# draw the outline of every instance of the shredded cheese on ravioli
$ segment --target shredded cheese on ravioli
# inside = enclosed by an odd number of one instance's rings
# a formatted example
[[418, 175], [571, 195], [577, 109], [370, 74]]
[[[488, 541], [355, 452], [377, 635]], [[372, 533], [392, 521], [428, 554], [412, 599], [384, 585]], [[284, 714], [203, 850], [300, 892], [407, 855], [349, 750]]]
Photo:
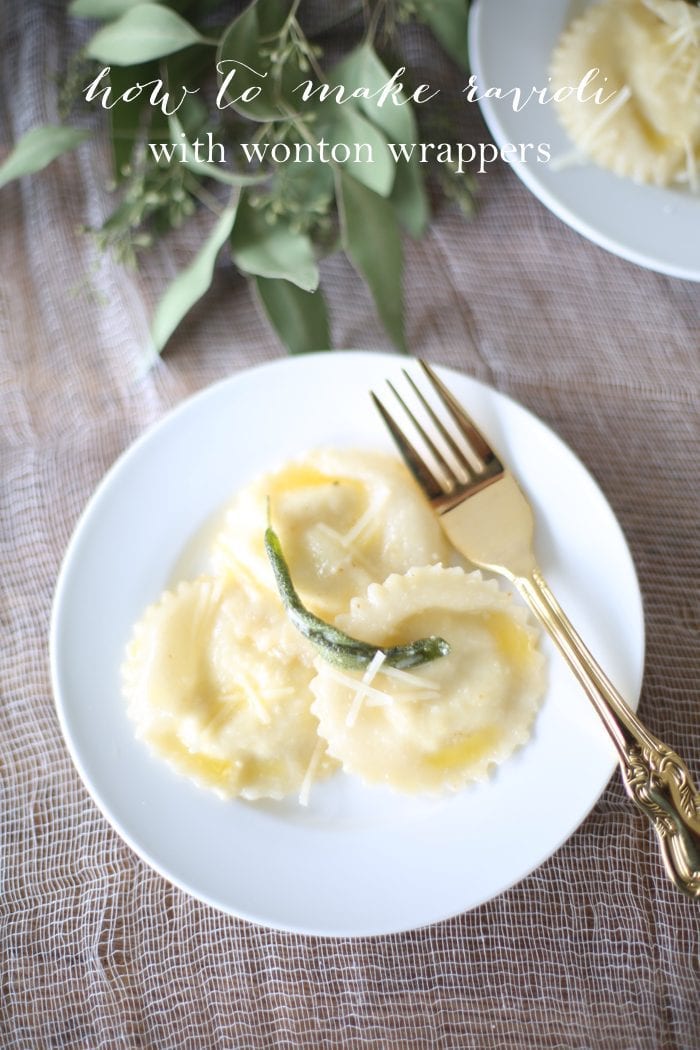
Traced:
[[378, 650], [372, 658], [363, 675], [351, 701], [346, 720], [346, 725], [350, 726], [354, 725], [366, 694], [367, 687], [370, 686], [382, 665], [386, 659], [384, 652]]
[[[677, 183], [697, 188], [700, 153], [700, 9], [691, 7], [685, 0], [603, 0], [588, 7], [562, 34], [553, 53], [551, 64], [552, 88], [554, 92], [579, 84], [590, 69], [599, 69], [600, 83], [605, 82], [606, 101], [582, 100], [573, 91], [556, 102], [558, 115], [576, 149], [579, 159], [588, 158], [598, 165], [637, 182], [669, 186]], [[555, 167], [564, 167], [573, 159], [569, 156], [555, 160]]]
[[[365, 598], [354, 600], [348, 614], [338, 618], [338, 627], [377, 646], [387, 640], [435, 631], [450, 641], [450, 654], [410, 673], [383, 666], [374, 669], [371, 685], [359, 675], [316, 661], [317, 675], [310, 685], [315, 697], [312, 707], [329, 752], [345, 769], [369, 784], [381, 783], [401, 791], [437, 793], [459, 789], [472, 780], [485, 778], [493, 767], [526, 742], [545, 689], [544, 661], [537, 647], [538, 634], [523, 608], [494, 582], [457, 567], [428, 566], [390, 577], [383, 584], [370, 587]], [[384, 677], [380, 690], [375, 684]]]
[[[369, 783], [385, 783], [403, 791], [451, 791], [481, 774], [525, 741], [542, 692], [542, 667], [535, 634], [524, 613], [496, 584], [447, 565], [456, 557], [435, 517], [402, 464], [386, 456], [358, 450], [320, 450], [253, 481], [234, 497], [211, 552], [211, 573], [167, 590], [136, 622], [123, 663], [123, 693], [137, 736], [175, 771], [224, 798], [279, 799], [295, 795], [301, 807], [310, 806], [315, 784], [340, 769]], [[314, 613], [377, 649], [363, 671], [348, 671], [323, 661], [286, 615], [263, 546], [269, 495], [295, 586]], [[450, 653], [410, 670], [389, 666], [385, 650], [419, 637], [446, 637]]]

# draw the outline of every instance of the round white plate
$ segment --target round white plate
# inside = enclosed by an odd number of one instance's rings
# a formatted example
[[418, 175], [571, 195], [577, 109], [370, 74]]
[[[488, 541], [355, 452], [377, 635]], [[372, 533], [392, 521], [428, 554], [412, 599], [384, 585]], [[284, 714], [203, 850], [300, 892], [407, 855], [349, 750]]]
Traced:
[[[104, 815], [140, 856], [177, 886], [227, 912], [278, 928], [322, 935], [369, 935], [405, 930], [451, 916], [489, 899], [536, 867], [572, 833], [594, 804], [613, 770], [613, 750], [574, 680], [547, 643], [551, 683], [531, 741], [488, 782], [436, 802], [364, 787], [344, 774], [314, 788], [306, 810], [293, 799], [278, 803], [223, 802], [174, 773], [135, 740], [120, 694], [120, 663], [133, 624], [170, 581], [189, 541], [244, 482], [292, 456], [323, 444], [393, 449], [367, 392], [397, 374], [405, 359], [377, 353], [336, 352], [283, 359], [233, 376], [185, 402], [136, 442], [113, 467], [94, 494], [72, 538], [58, 582], [51, 629], [52, 676], [59, 716], [75, 765]], [[585, 638], [631, 703], [638, 700], [643, 666], [643, 619], [639, 588], [625, 539], [600, 489], [569, 449], [542, 423], [510, 399], [461, 374], [440, 370], [521, 480], [537, 511], [537, 548], [547, 577]]]
[[[700, 196], [684, 190], [639, 185], [589, 164], [556, 171], [550, 164], [529, 162], [512, 164], [517, 174], [546, 207], [585, 237], [613, 253], [642, 266], [669, 275], [696, 281], [700, 280]], [[551, 53], [561, 32], [593, 0], [548, 0], [530, 4], [517, 0], [475, 0], [470, 19], [470, 52], [472, 68], [481, 91], [499, 86], [502, 90], [518, 86], [526, 93], [533, 87], [547, 88]], [[552, 160], [570, 155], [574, 147], [558, 123], [554, 103], [542, 105], [534, 99], [515, 113], [509, 98], [481, 100], [482, 113], [499, 148], [508, 143], [550, 143]]]

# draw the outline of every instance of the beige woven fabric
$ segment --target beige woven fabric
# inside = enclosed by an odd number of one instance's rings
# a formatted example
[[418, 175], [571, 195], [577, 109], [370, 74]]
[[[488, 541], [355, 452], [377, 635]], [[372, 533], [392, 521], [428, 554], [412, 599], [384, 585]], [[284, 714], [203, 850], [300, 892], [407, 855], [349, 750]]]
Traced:
[[[258, 315], [244, 283], [223, 271], [212, 294], [187, 320], [158, 368], [139, 376], [149, 312], [160, 289], [192, 251], [186, 237], [154, 253], [139, 280], [98, 255], [77, 227], [105, 215], [104, 165], [90, 147], [0, 194], [0, 624], [0, 924], [0, 1046], [17, 1050], [115, 1050], [307, 1048], [614, 1050], [695, 1050], [700, 1044], [698, 906], [681, 898], [663, 876], [648, 829], [630, 807], [616, 779], [575, 835], [539, 870], [496, 900], [452, 921], [401, 936], [355, 941], [284, 935], [229, 918], [175, 890], [138, 859], [105, 822], [77, 777], [60, 735], [49, 682], [47, 635], [54, 582], [73, 527], [94, 486], [125, 446], [185, 396], [228, 374], [282, 353]], [[407, 313], [411, 349], [463, 370], [516, 397], [555, 428], [598, 477], [629, 538], [645, 597], [649, 649], [641, 713], [700, 772], [700, 509], [698, 496], [700, 287], [645, 272], [590, 245], [547, 213], [505, 168], [481, 178], [481, 208], [471, 225], [446, 209], [425, 242], [408, 246]], [[76, 35], [59, 2], [9, 5], [1, 55], [0, 142], [3, 148], [30, 125], [56, 119], [51, 76]], [[386, 348], [363, 285], [342, 260], [332, 260], [323, 271], [337, 346]], [[477, 139], [485, 134], [475, 113], [465, 133]]]

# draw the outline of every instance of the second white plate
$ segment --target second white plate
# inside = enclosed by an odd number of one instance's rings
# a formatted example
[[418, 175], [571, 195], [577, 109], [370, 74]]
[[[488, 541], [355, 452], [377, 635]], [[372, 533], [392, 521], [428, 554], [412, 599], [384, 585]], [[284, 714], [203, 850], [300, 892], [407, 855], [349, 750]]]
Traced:
[[[513, 163], [514, 171], [547, 208], [582, 235], [611, 252], [637, 264], [665, 274], [695, 281], [700, 280], [700, 196], [683, 190], [639, 185], [589, 164], [556, 171], [549, 163]], [[470, 18], [470, 58], [481, 91], [497, 87], [503, 90], [518, 86], [526, 96], [532, 88], [546, 88], [552, 51], [562, 31], [591, 0], [549, 0], [526, 4], [518, 0], [476, 0]], [[486, 99], [480, 103], [482, 112], [497, 145], [502, 148], [506, 143], [549, 143], [553, 159], [571, 154], [573, 146], [558, 122], [553, 102], [543, 105], [534, 100], [515, 113], [509, 99]]]
[[[132, 625], [168, 582], [190, 539], [240, 485], [296, 454], [323, 444], [393, 449], [367, 394], [406, 362], [390, 354], [334, 352], [286, 359], [233, 376], [184, 403], [128, 450], [103, 481], [88, 506], [69, 545], [55, 596], [51, 637], [53, 685], [64, 734], [80, 774], [108, 820], [147, 862], [181, 888], [229, 913], [283, 929], [323, 935], [384, 934], [424, 925], [472, 908], [503, 890], [540, 864], [575, 830], [594, 804], [614, 769], [613, 750], [575, 681], [548, 644], [550, 684], [532, 741], [485, 783], [438, 801], [401, 797], [341, 775], [315, 788], [307, 810], [293, 799], [280, 803], [223, 802], [175, 774], [135, 740], [120, 693], [119, 669]], [[595, 654], [630, 701], [636, 704], [643, 675], [643, 621], [639, 589], [625, 539], [604, 496], [577, 457], [544, 425], [518, 404], [464, 375], [439, 370], [522, 481], [537, 511], [537, 548], [546, 576]]]

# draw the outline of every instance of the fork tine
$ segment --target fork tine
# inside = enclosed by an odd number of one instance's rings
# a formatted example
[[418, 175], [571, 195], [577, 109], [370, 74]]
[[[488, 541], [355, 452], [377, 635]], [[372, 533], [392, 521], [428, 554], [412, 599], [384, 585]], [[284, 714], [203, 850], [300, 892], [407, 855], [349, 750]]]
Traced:
[[[463, 450], [460, 448], [433, 409], [407, 369], [401, 369], [404, 376], [434, 427], [454, 456], [458, 465], [465, 475], [463, 480], [474, 479], [474, 470]], [[440, 457], [444, 463], [444, 457]]]
[[488, 444], [469, 416], [428, 364], [423, 359], [418, 359], [419, 365], [447, 408], [458, 429], [485, 467], [494, 466], [499, 469], [503, 468], [494, 451]]
[[445, 494], [442, 484], [435, 477], [427, 465], [374, 392], [370, 392], [373, 401], [407, 465], [416, 480], [430, 500], [438, 499]]
[[439, 448], [425, 430], [419, 421], [391, 382], [387, 379], [387, 385], [418, 435], [433, 458], [435, 464], [441, 473], [444, 484], [443, 489], [451, 491], [459, 479]]

